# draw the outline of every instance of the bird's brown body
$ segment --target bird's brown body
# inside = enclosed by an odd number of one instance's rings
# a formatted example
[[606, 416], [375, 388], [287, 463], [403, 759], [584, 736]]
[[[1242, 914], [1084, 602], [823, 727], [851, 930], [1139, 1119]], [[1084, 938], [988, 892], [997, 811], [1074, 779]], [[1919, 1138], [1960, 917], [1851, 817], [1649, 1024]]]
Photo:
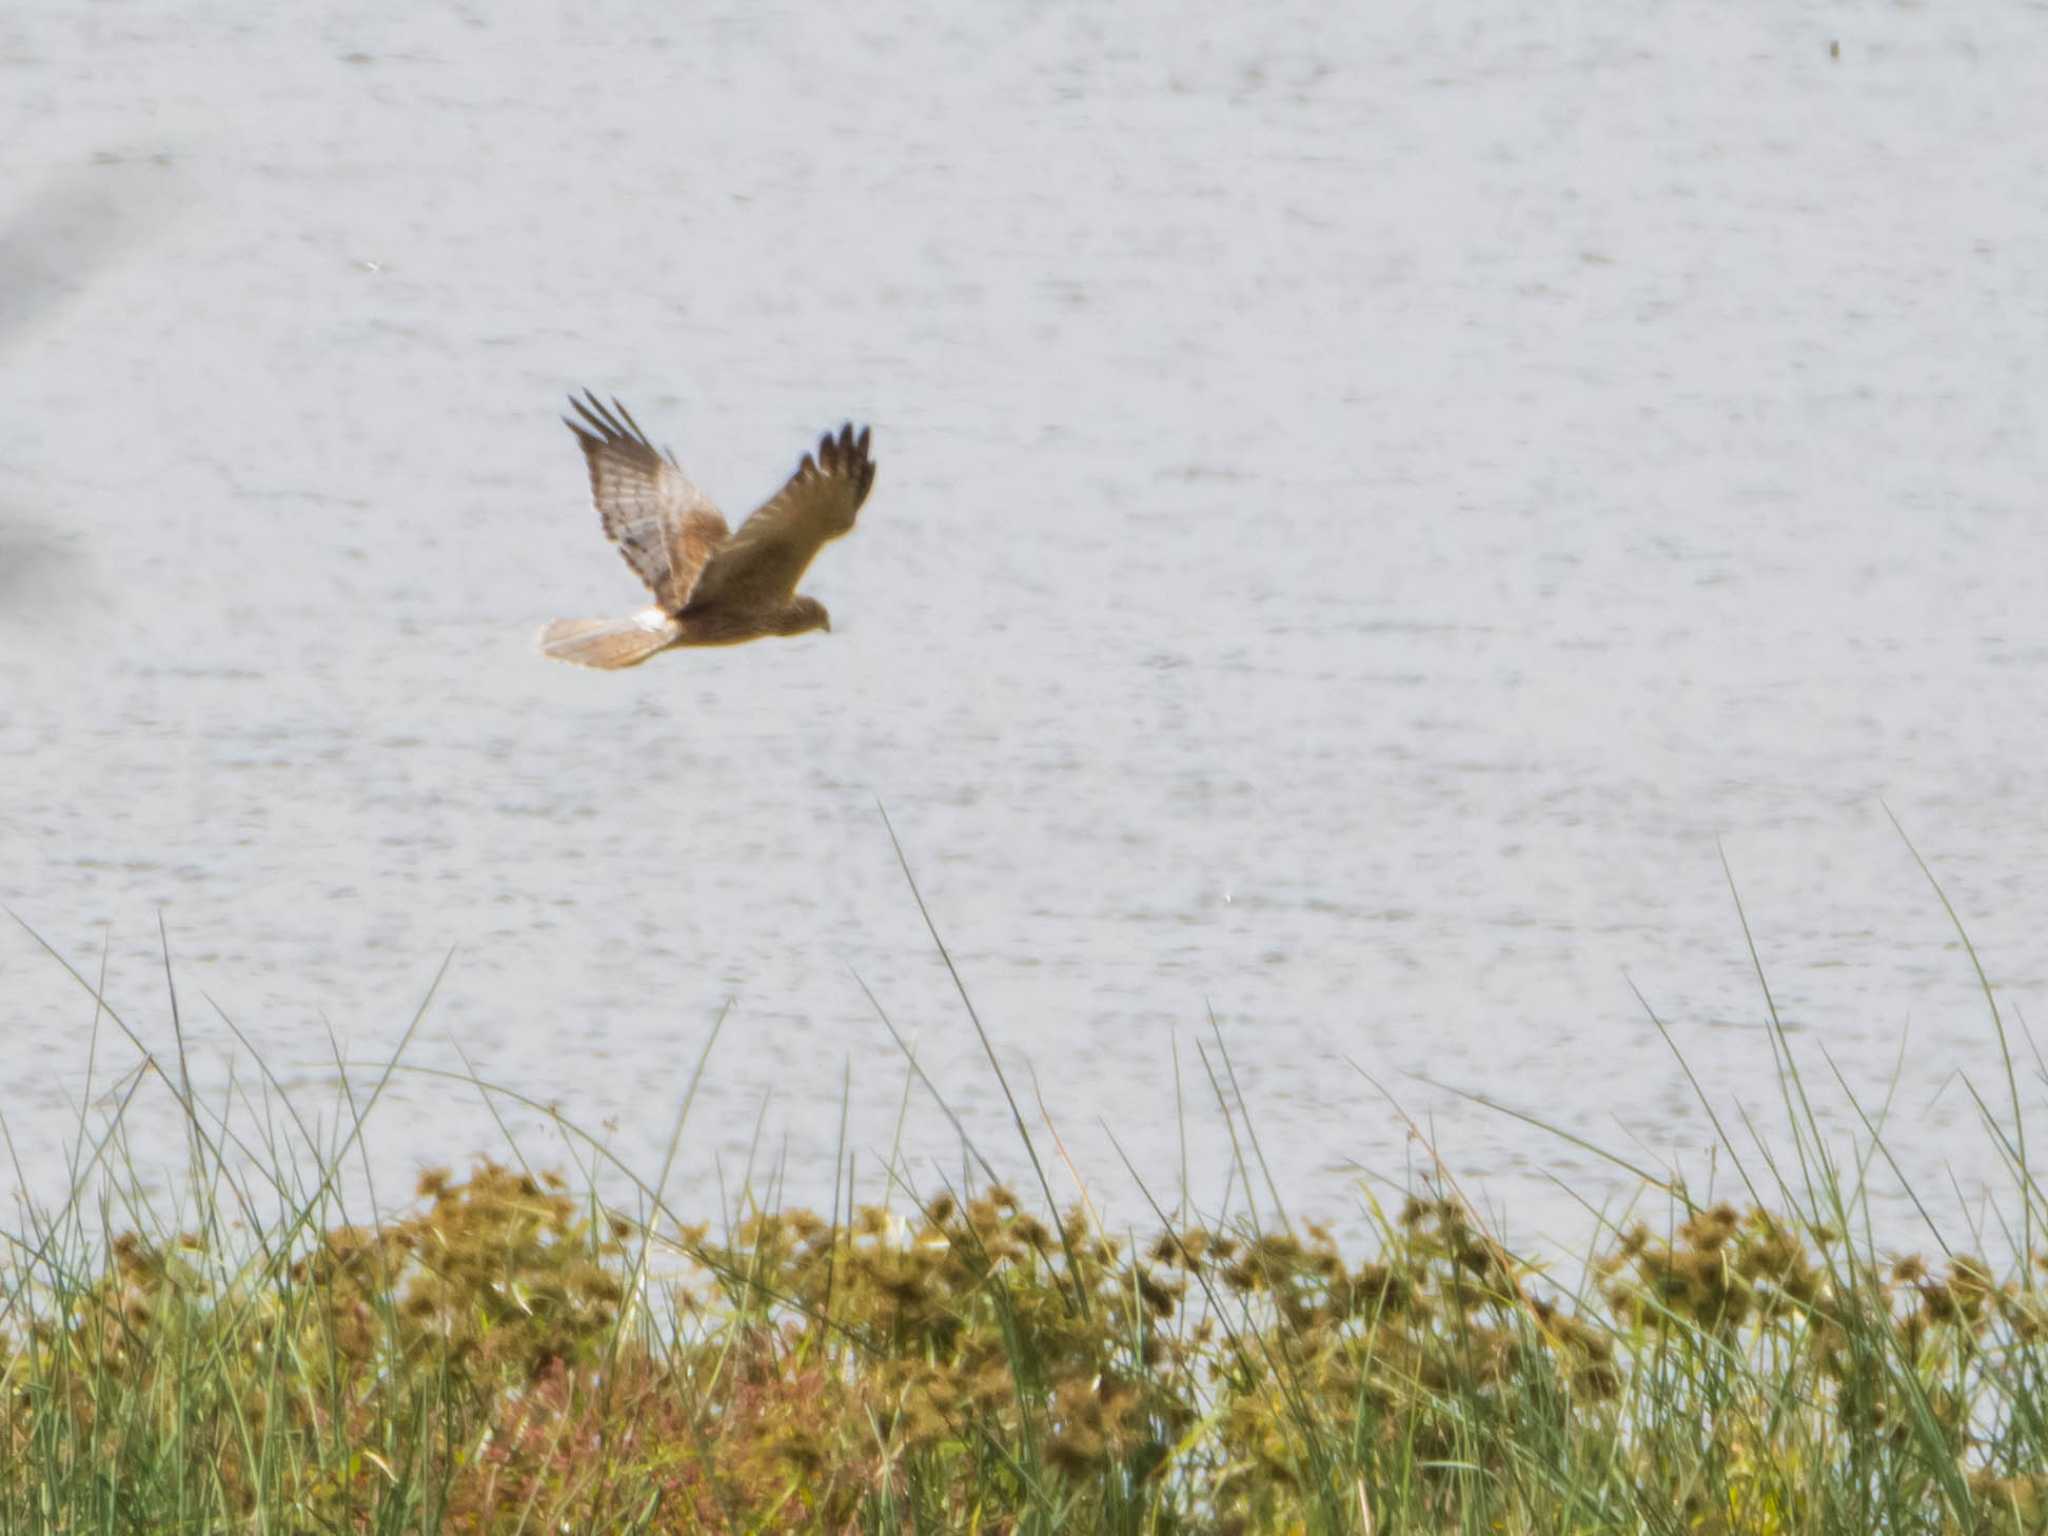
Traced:
[[795, 594], [795, 585], [822, 544], [849, 531], [875, 477], [867, 430], [856, 437], [850, 425], [822, 439], [815, 455], [806, 455], [786, 485], [732, 533], [711, 502], [686, 479], [672, 455], [658, 453], [618, 401], [608, 408], [590, 394], [571, 403], [582, 420], [567, 422], [585, 452], [595, 502], [606, 531], [656, 597], [657, 605], [620, 619], [556, 620], [543, 628], [539, 647], [548, 656], [606, 669], [629, 668], [668, 648], [721, 646], [830, 628], [829, 614], [815, 599]]
[[706, 647], [737, 644], [773, 636], [792, 636], [821, 628], [829, 632], [829, 616], [822, 604], [811, 598], [797, 596], [779, 611], [764, 613], [722, 604], [688, 607], [675, 617], [680, 632], [675, 645]]

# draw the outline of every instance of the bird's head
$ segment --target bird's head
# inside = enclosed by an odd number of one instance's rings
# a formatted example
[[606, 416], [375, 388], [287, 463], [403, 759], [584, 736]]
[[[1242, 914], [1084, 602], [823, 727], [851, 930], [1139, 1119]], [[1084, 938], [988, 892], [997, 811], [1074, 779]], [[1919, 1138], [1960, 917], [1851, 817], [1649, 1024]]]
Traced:
[[824, 605], [812, 598], [796, 597], [783, 609], [776, 627], [776, 634], [792, 637], [818, 628], [830, 633], [831, 627], [829, 614]]

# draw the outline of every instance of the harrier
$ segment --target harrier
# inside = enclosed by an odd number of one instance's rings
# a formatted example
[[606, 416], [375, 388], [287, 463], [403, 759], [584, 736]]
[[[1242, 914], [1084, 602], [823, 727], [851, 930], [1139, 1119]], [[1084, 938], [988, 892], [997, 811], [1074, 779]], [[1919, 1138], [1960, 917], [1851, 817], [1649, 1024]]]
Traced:
[[655, 596], [656, 605], [620, 618], [555, 620], [544, 627], [539, 642], [543, 655], [598, 668], [629, 668], [670, 647], [731, 645], [763, 637], [831, 629], [825, 606], [794, 588], [823, 544], [850, 531], [875, 477], [867, 429], [856, 436], [850, 424], [822, 438], [781, 490], [748, 517], [735, 534], [708, 498], [689, 481], [671, 454], [658, 453], [624, 406], [615, 399], [609, 409], [587, 390], [585, 399], [570, 399], [581, 422], [565, 418], [587, 459], [593, 498], [605, 531]]

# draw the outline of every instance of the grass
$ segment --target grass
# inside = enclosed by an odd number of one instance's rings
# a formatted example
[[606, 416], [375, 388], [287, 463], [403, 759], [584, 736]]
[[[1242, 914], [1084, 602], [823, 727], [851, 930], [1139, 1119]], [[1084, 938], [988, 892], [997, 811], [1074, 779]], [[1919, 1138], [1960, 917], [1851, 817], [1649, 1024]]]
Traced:
[[[0, 1531], [779, 1532], [2048, 1532], [2048, 1260], [2035, 1248], [2042, 1200], [2021, 1139], [2021, 1074], [2005, 1054], [2005, 1114], [1978, 1103], [2016, 1191], [2002, 1264], [1929, 1228], [1926, 1257], [1885, 1252], [1872, 1232], [1866, 1175], [1887, 1159], [1880, 1106], [1846, 1147], [1821, 1136], [1808, 1068], [1771, 1020], [1790, 1156], [1749, 1165], [1717, 1121], [1745, 1197], [1711, 1204], [1645, 1172], [1660, 1220], [1604, 1223], [1567, 1291], [1501, 1243], [1443, 1170], [1372, 1216], [1373, 1239], [1354, 1253], [1288, 1211], [1265, 1168], [1220, 1031], [1202, 1051], [1249, 1192], [1256, 1170], [1270, 1197], [1222, 1225], [1153, 1202], [1141, 1237], [1054, 1202], [1028, 1126], [1005, 1082], [1036, 1196], [1021, 1198], [970, 1145], [971, 1183], [917, 1192], [895, 1167], [888, 1204], [855, 1205], [844, 1183], [823, 1215], [740, 1191], [736, 1215], [672, 1210], [663, 1169], [624, 1211], [602, 1200], [593, 1160], [572, 1184], [519, 1164], [427, 1173], [404, 1210], [352, 1221], [339, 1176], [398, 1057], [324, 1144], [277, 1089], [253, 1143], [193, 1096], [183, 1064], [143, 1053], [103, 1123], [81, 1124], [67, 1196], [0, 1239]], [[141, 1202], [120, 1114], [146, 1084], [175, 1095], [188, 1124], [187, 1167], [174, 1213]], [[601, 1142], [558, 1122], [599, 1160]]]

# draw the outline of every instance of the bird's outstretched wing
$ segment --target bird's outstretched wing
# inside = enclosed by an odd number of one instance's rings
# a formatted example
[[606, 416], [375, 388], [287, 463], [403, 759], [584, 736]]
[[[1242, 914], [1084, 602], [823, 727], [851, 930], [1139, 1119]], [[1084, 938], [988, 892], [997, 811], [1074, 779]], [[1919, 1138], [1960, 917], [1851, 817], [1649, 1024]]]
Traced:
[[587, 390], [585, 399], [570, 398], [583, 423], [564, 417], [586, 455], [594, 502], [607, 533], [665, 610], [677, 612], [686, 604], [714, 550], [728, 538], [728, 525], [709, 499], [684, 475], [672, 456], [658, 453], [623, 405], [615, 399], [609, 408]]
[[856, 437], [849, 423], [835, 436], [828, 433], [821, 440], [815, 455], [807, 454], [784, 487], [746, 519], [738, 531], [716, 550], [695, 583], [693, 603], [774, 609], [791, 596], [800, 577], [823, 544], [850, 531], [873, 482], [876, 468], [869, 456], [870, 432], [864, 428]]

